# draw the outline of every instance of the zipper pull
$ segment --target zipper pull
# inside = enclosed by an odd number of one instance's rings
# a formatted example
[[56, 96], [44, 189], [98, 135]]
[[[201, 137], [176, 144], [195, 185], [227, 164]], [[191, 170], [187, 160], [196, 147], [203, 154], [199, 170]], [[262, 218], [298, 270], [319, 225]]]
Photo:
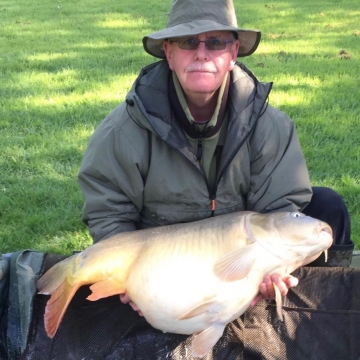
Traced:
[[211, 205], [212, 215], [214, 215], [214, 213], [216, 206], [216, 201], [214, 197], [211, 199]]
[[216, 200], [215, 199], [211, 199], [211, 210], [214, 211], [216, 207]]

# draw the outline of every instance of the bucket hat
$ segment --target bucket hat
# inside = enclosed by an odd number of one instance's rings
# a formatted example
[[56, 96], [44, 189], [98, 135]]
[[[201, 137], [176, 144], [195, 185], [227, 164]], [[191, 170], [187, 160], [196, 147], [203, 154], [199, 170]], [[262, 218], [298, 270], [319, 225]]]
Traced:
[[165, 58], [165, 54], [161, 45], [165, 39], [179, 37], [192, 36], [211, 31], [228, 31], [237, 33], [240, 45], [237, 57], [244, 57], [250, 55], [257, 49], [261, 36], [261, 32], [257, 30], [251, 30], [238, 28], [234, 6], [232, 0], [173, 0], [166, 29], [148, 35], [143, 38], [143, 44], [145, 51], [154, 56], [160, 58]]

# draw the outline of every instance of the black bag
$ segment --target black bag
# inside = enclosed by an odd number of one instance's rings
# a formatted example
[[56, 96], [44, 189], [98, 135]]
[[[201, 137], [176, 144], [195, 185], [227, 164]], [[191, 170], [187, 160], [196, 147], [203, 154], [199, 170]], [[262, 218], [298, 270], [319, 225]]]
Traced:
[[[90, 292], [89, 288], [85, 286], [79, 289], [69, 307], [54, 339], [48, 338], [45, 332], [43, 322], [44, 309], [49, 296], [36, 295], [34, 285], [41, 274], [64, 257], [55, 255], [24, 251], [2, 260], [3, 275], [0, 284], [0, 358], [14, 360], [20, 359], [39, 360], [53, 359], [66, 360], [116, 360], [179, 360], [192, 359], [190, 348], [191, 336], [164, 333], [154, 329], [142, 318], [127, 305], [120, 303], [118, 295], [92, 302], [85, 299]], [[303, 360], [307, 359], [326, 360], [360, 360], [360, 268], [347, 268], [303, 267], [293, 273], [299, 280], [299, 285], [290, 290], [283, 303], [284, 322], [277, 319], [275, 303], [264, 301], [247, 310], [241, 317], [226, 327], [224, 334], [212, 351], [203, 359], [210, 360], [256, 360]]]

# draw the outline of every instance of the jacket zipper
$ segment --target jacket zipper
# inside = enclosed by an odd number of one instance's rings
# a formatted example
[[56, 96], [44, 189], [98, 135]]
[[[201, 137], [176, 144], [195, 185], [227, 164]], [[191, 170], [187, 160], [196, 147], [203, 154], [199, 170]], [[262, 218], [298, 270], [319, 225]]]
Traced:
[[[257, 120], [264, 114], [261, 111], [253, 126], [248, 132], [241, 142], [238, 145], [233, 152], [224, 166], [217, 179], [213, 192], [210, 196], [211, 204], [211, 208], [212, 212], [211, 216], [213, 217], [215, 213], [216, 205], [216, 194], [218, 185], [222, 176], [229, 165], [237, 153], [246, 141], [252, 132], [257, 123]], [[271, 90], [272, 86], [271, 85], [268, 91], [263, 104], [262, 109], [264, 105], [269, 94]], [[209, 193], [210, 195], [210, 190]]]
[[200, 163], [202, 157], [203, 151], [202, 138], [202, 134], [200, 133], [198, 133], [198, 137], [197, 141], [198, 139], [197, 146], [197, 159]]
[[[218, 185], [222, 176], [229, 165], [241, 147], [247, 139], [252, 131], [258, 120], [256, 120], [253, 127], [249, 130], [247, 134], [241, 143], [239, 143], [227, 162], [224, 166], [221, 172], [218, 177], [215, 187], [212, 193], [208, 181], [204, 173], [203, 174], [204, 179], [207, 186], [211, 203], [211, 217], [215, 216], [216, 202], [216, 194]], [[198, 143], [198, 147], [196, 156], [198, 161], [200, 161], [199, 158], [201, 159], [203, 150], [201, 134], [199, 132]], [[171, 144], [165, 141], [166, 144], [172, 148], [179, 154], [188, 161], [188, 159], [175, 147]], [[265, 97], [264, 104], [271, 90], [272, 86], [271, 85]], [[263, 114], [261, 112], [257, 119]], [[138, 106], [141, 112], [141, 108], [138, 104]], [[156, 132], [160, 138], [162, 137]], [[132, 118], [130, 114], [128, 115]]]
[[[201, 162], [203, 151], [203, 142], [202, 133], [198, 133], [197, 144], [197, 150], [196, 155], [198, 162]], [[214, 195], [211, 195], [211, 192], [210, 187], [208, 181], [208, 180], [205, 175], [204, 178], [210, 195], [211, 205], [211, 212], [212, 210], [211, 217], [215, 216], [214, 215], [214, 214], [216, 206], [216, 200]]]

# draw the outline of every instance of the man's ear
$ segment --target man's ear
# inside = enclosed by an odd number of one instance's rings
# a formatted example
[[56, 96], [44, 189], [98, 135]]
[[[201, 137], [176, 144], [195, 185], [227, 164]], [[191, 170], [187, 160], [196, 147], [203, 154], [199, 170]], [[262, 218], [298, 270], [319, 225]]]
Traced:
[[163, 43], [163, 48], [166, 58], [168, 62], [169, 66], [170, 69], [173, 70], [172, 63], [172, 48], [170, 42], [166, 40], [164, 40]]
[[236, 40], [233, 44], [231, 50], [232, 60], [230, 62], [229, 66], [229, 70], [230, 72], [233, 68], [236, 62], [237, 58], [237, 56], [240, 44], [238, 40]]

